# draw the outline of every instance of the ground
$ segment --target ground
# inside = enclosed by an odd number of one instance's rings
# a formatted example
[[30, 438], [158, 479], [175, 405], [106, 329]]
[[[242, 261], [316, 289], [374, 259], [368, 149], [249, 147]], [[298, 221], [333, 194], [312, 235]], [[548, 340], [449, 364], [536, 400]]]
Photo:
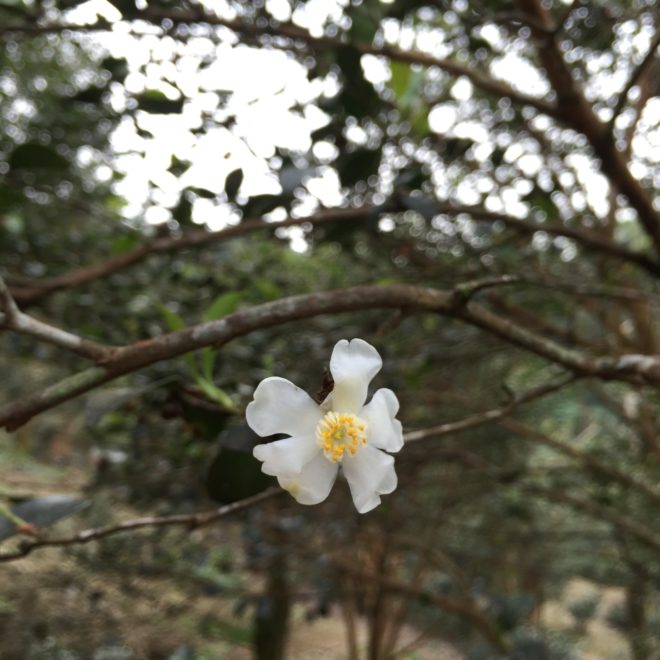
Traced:
[[[250, 613], [236, 611], [240, 596], [258, 587], [255, 575], [189, 573], [190, 565], [167, 552], [181, 543], [212, 542], [219, 548], [241, 547], [239, 523], [224, 521], [215, 527], [195, 531], [192, 540], [177, 531], [126, 538], [72, 549], [43, 549], [19, 561], [0, 565], [0, 658], [7, 660], [74, 660], [87, 657], [96, 660], [202, 660], [246, 660], [251, 657], [249, 642]], [[580, 625], [571, 613], [569, 604], [594, 597], [599, 602], [593, 614], [584, 620], [585, 642], [575, 649], [579, 660], [626, 660], [631, 657], [625, 639], [607, 623], [606, 613], [622, 602], [623, 594], [615, 589], [600, 591], [586, 581], [576, 580], [568, 586], [559, 600], [547, 602], [540, 614], [541, 621], [554, 629], [573, 631]], [[69, 465], [64, 469], [26, 460], [18, 450], [0, 455], [0, 484], [4, 493], [36, 496], [56, 493], [83, 496], [91, 472], [88, 464]], [[304, 605], [295, 606], [288, 656], [295, 660], [342, 660], [346, 654], [344, 626], [338, 612], [308, 622]], [[111, 519], [125, 519], [145, 514], [103, 495], [93, 494], [94, 505], [83, 515], [58, 523], [56, 531], [62, 533]], [[402, 657], [417, 660], [460, 660], [463, 656], [449, 646], [425, 637]], [[404, 631], [402, 645], [420, 637], [412, 626]], [[14, 541], [7, 541], [2, 549], [8, 549]]]

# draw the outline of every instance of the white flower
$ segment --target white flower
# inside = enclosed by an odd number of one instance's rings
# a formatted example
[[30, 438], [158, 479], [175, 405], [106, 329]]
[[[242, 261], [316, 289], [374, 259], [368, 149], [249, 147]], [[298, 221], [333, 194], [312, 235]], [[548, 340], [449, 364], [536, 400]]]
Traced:
[[264, 379], [255, 390], [254, 399], [246, 409], [247, 424], [260, 436], [286, 434], [290, 437], [254, 447], [254, 457], [263, 462], [262, 472], [277, 477], [281, 487], [289, 491], [299, 503], [309, 505], [320, 503], [328, 497], [340, 467], [348, 482], [353, 500], [358, 512], [365, 513], [380, 505], [380, 495], [391, 493], [397, 486], [394, 459], [388, 452], [398, 452], [403, 446], [402, 425], [395, 417], [400, 406], [395, 395], [390, 389], [379, 389], [365, 406], [369, 383], [381, 369], [382, 360], [375, 348], [361, 339], [340, 340], [334, 348], [330, 362], [330, 369], [334, 382], [334, 389], [319, 406], [308, 394], [286, 379], [275, 377]]

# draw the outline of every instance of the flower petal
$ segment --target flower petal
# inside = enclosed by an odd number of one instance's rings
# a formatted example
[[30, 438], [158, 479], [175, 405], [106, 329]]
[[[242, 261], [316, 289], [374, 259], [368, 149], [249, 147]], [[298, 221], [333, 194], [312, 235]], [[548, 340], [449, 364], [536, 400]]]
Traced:
[[255, 390], [253, 400], [246, 408], [246, 421], [255, 433], [261, 436], [267, 436], [279, 433], [283, 433], [293, 436], [313, 436], [315, 428], [321, 418], [321, 413], [318, 406], [307, 393], [286, 379], [275, 377], [270, 377], [262, 381]]
[[394, 467], [394, 457], [374, 447], [367, 445], [359, 450], [353, 457], [345, 457], [342, 462], [342, 469], [348, 481], [354, 503], [359, 513], [366, 513], [380, 504], [380, 495], [390, 493], [397, 487], [397, 479]]
[[338, 471], [338, 464], [330, 461], [319, 451], [318, 455], [305, 465], [298, 476], [291, 478], [278, 478], [280, 486], [289, 492], [300, 504], [307, 505], [318, 504], [327, 498], [335, 481]]
[[367, 431], [368, 443], [376, 448], [392, 452], [398, 452], [404, 445], [401, 422], [395, 418], [399, 408], [399, 403], [397, 397], [390, 389], [382, 388], [375, 393], [371, 400], [358, 415], [367, 422]]
[[318, 446], [314, 437], [310, 434], [303, 436], [296, 436], [258, 445], [253, 449], [253, 456], [263, 462], [262, 471], [266, 474], [279, 477], [294, 477], [298, 475], [306, 464], [310, 462], [321, 450]]
[[348, 413], [357, 413], [362, 407], [366, 399], [369, 383], [380, 370], [382, 366], [382, 360], [376, 349], [362, 339], [354, 339], [350, 341], [341, 340], [335, 345], [330, 362], [330, 368], [334, 381], [334, 387], [332, 393], [332, 409], [337, 412]]

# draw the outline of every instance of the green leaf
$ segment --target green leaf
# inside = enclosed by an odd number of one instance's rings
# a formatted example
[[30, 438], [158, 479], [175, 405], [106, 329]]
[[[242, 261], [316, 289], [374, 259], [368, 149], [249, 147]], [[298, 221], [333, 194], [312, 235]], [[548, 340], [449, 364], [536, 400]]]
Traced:
[[203, 315], [203, 321], [209, 321], [215, 320], [234, 312], [241, 301], [243, 296], [241, 292], [228, 292], [218, 296], [206, 310]]
[[[551, 192], [547, 192], [537, 185], [535, 185], [531, 192], [524, 196], [522, 199], [529, 203], [532, 207], [542, 211], [545, 214], [546, 218], [553, 219], [557, 218], [560, 215], [558, 207], [552, 199]], [[541, 231], [543, 226], [538, 226]]]
[[101, 61], [101, 66], [105, 69], [110, 72], [112, 80], [119, 82], [123, 82], [129, 71], [127, 60], [124, 58], [115, 58], [110, 56], [105, 58]]
[[[16, 505], [11, 508], [11, 513], [27, 523], [33, 524], [36, 528], [42, 528], [51, 525], [68, 516], [75, 514], [88, 506], [88, 501], [65, 495], [50, 495], [29, 500]], [[0, 514], [0, 541], [10, 537], [15, 533], [16, 524]]]
[[139, 237], [135, 235], [125, 235], [114, 239], [111, 243], [111, 250], [113, 254], [123, 254], [137, 247], [141, 242]]
[[161, 313], [170, 331], [176, 331], [184, 329], [186, 326], [185, 322], [181, 316], [164, 305], [160, 304], [159, 307]]
[[292, 194], [271, 195], [273, 194], [262, 194], [260, 195], [252, 196], [248, 202], [243, 206], [243, 212], [246, 217], [259, 217], [272, 211], [276, 208], [282, 206], [287, 206], [292, 201]]
[[380, 19], [378, 10], [379, 6], [374, 4], [370, 7], [366, 4], [352, 5], [349, 9], [348, 14], [351, 20], [351, 26], [349, 32], [351, 42], [371, 44], [376, 33], [379, 27]]
[[[170, 331], [174, 332], [179, 331], [187, 327], [185, 322], [181, 316], [164, 305], [159, 305], [159, 309]], [[189, 353], [183, 356], [184, 361], [190, 370], [194, 379], [196, 380], [200, 377], [198, 368], [193, 355]]]
[[261, 472], [261, 464], [252, 455], [252, 449], [260, 439], [245, 424], [223, 432], [220, 437], [221, 446], [208, 471], [206, 482], [207, 490], [210, 496], [221, 503], [231, 503], [259, 493], [273, 484], [274, 480]]
[[182, 226], [189, 226], [192, 221], [192, 214], [193, 204], [186, 190], [183, 190], [177, 204], [172, 210], [172, 217]]
[[365, 180], [371, 175], [376, 173], [380, 164], [381, 158], [381, 154], [380, 150], [373, 150], [365, 148], [359, 148], [354, 151], [345, 154], [338, 160], [337, 165], [338, 172], [342, 186], [351, 186], [361, 180]]
[[236, 196], [237, 195], [244, 177], [242, 169], [238, 168], [229, 173], [225, 181], [225, 191], [227, 198], [231, 201], [235, 200]]
[[5, 213], [21, 205], [25, 201], [25, 197], [23, 191], [18, 189], [6, 186], [0, 186], [0, 213]]
[[182, 112], [185, 99], [181, 98], [175, 100], [169, 99], [164, 93], [159, 90], [148, 90], [135, 97], [138, 104], [138, 108], [147, 112], [155, 114], [173, 114]]
[[66, 100], [76, 102], [93, 104], [96, 105], [100, 103], [104, 94], [107, 90], [107, 87], [94, 85], [90, 85], [90, 86], [77, 92], [74, 96]]
[[209, 399], [217, 403], [226, 409], [233, 412], [236, 411], [236, 407], [230, 396], [223, 390], [215, 385], [211, 380], [201, 376], [197, 376], [195, 379], [196, 384]]
[[214, 199], [218, 196], [212, 191], [202, 187], [190, 187], [189, 190], [199, 197], [207, 199]]
[[342, 91], [337, 97], [341, 107], [347, 114], [352, 115], [359, 119], [377, 112], [381, 105], [381, 101], [372, 84], [365, 78], [361, 63], [362, 54], [353, 46], [345, 45], [336, 50], [336, 61], [342, 72], [344, 80]]
[[57, 152], [54, 148], [36, 143], [26, 143], [15, 148], [9, 156], [9, 164], [12, 169], [31, 169], [36, 168], [56, 170], [63, 170], [69, 168], [69, 161], [63, 156]]
[[111, 4], [126, 18], [134, 16], [138, 16], [140, 12], [137, 8], [134, 0], [111, 0]]
[[400, 62], [390, 62], [391, 77], [390, 85], [395, 95], [397, 105], [403, 119], [410, 121], [412, 132], [420, 138], [428, 134], [429, 130], [428, 121], [428, 108], [423, 99], [422, 94], [426, 75], [423, 69], [416, 70], [410, 65]]
[[[203, 314], [203, 320], [206, 322], [218, 319], [231, 313], [235, 310], [242, 300], [243, 294], [238, 292], [229, 292], [219, 295]], [[214, 364], [217, 351], [211, 347], [203, 348], [201, 353], [202, 367], [202, 373], [208, 380], [212, 380]]]
[[399, 61], [390, 61], [390, 70], [391, 74], [390, 85], [398, 102], [404, 96], [408, 88], [412, 75], [412, 70], [410, 65]]
[[217, 352], [213, 347], [207, 347], [201, 350], [202, 370], [202, 375], [210, 381], [214, 380], [213, 379], [213, 373]]

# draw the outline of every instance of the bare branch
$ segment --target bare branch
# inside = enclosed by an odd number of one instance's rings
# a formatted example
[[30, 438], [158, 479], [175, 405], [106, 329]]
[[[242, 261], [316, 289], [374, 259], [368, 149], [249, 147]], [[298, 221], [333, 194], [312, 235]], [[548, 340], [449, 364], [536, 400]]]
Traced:
[[278, 229], [307, 224], [322, 226], [329, 223], [344, 221], [358, 221], [366, 219], [372, 209], [371, 207], [323, 210], [311, 216], [290, 219], [270, 224], [260, 219], [247, 220], [238, 225], [215, 231], [207, 231], [203, 230], [187, 232], [180, 236], [155, 239], [125, 253], [83, 268], [76, 269], [59, 276], [34, 280], [30, 283], [24, 282], [19, 286], [12, 289], [15, 300], [26, 303], [35, 302], [56, 291], [79, 286], [109, 276], [114, 273], [141, 262], [152, 255], [169, 253], [188, 248], [194, 248], [260, 231], [274, 231]]
[[16, 324], [21, 314], [17, 305], [3, 278], [0, 276], [0, 307], [5, 314], [0, 318], [0, 322], [7, 327], [10, 327]]
[[0, 316], [0, 326], [18, 333], [26, 335], [41, 341], [70, 351], [76, 354], [96, 362], [103, 362], [112, 351], [112, 347], [107, 347], [38, 320], [23, 313], [18, 307], [3, 279], [0, 276], [0, 305], [4, 309], [4, 314]]
[[271, 488], [258, 494], [207, 512], [187, 514], [180, 514], [158, 517], [144, 517], [105, 527], [88, 529], [67, 537], [39, 538], [21, 543], [16, 551], [4, 553], [0, 553], [0, 562], [6, 562], [22, 558], [40, 548], [49, 547], [58, 547], [85, 544], [110, 536], [146, 528], [181, 526], [193, 529], [209, 525], [236, 512], [245, 510], [286, 492], [279, 488]]
[[[256, 37], [274, 35], [279, 36], [320, 49], [333, 50], [349, 44], [338, 38], [324, 37], [315, 37], [305, 30], [291, 23], [270, 23], [263, 25], [248, 23], [238, 19], [228, 19], [203, 11], [200, 6], [190, 10], [180, 9], [172, 11], [153, 7], [135, 14], [131, 19], [142, 19], [153, 23], [166, 20], [175, 25], [186, 25], [203, 23], [212, 26], [222, 26], [240, 34]], [[555, 116], [554, 105], [542, 99], [516, 90], [504, 81], [495, 80], [477, 69], [446, 58], [438, 58], [426, 53], [417, 51], [408, 51], [392, 46], [376, 46], [369, 43], [351, 43], [360, 53], [386, 57], [393, 60], [430, 67], [437, 67], [456, 77], [465, 76], [477, 87], [496, 96], [509, 98], [512, 102], [533, 107], [545, 114]], [[25, 32], [34, 34], [52, 32], [60, 32], [64, 30], [84, 32], [107, 29], [111, 26], [106, 22], [83, 26], [70, 25], [66, 26], [56, 25], [35, 27], [31, 26], [1, 28], [0, 33]], [[279, 47], [276, 43], [270, 47]]]
[[[364, 206], [354, 209], [329, 209], [301, 218], [292, 218], [276, 223], [268, 223], [258, 219], [247, 220], [238, 225], [215, 231], [201, 231], [188, 232], [176, 237], [155, 239], [126, 253], [92, 265], [76, 269], [62, 275], [34, 280], [22, 280], [10, 290], [14, 299], [23, 304], [34, 303], [57, 291], [84, 285], [106, 277], [143, 261], [153, 255], [166, 254], [189, 248], [195, 248], [250, 234], [259, 231], [272, 231], [283, 228], [308, 224], [317, 227], [336, 222], [361, 222], [377, 211], [377, 207]], [[584, 248], [630, 262], [655, 275], [660, 275], [660, 263], [644, 253], [633, 251], [587, 230], [559, 225], [555, 223], [539, 224], [504, 214], [489, 211], [483, 207], [440, 202], [437, 208], [437, 213], [450, 215], [469, 214], [477, 221], [500, 222], [518, 231], [529, 234], [541, 231], [551, 235], [567, 237], [577, 241]]]
[[578, 380], [575, 375], [571, 374], [557, 381], [534, 388], [517, 396], [504, 406], [471, 415], [454, 422], [450, 422], [406, 433], [404, 436], [405, 444], [432, 439], [477, 427], [503, 419], [509, 415], [522, 405], [555, 392]]
[[475, 220], [482, 221], [501, 222], [507, 226], [525, 233], [545, 232], [550, 235], [571, 238], [587, 249], [602, 253], [634, 263], [650, 273], [660, 276], [660, 262], [641, 252], [636, 252], [602, 237], [594, 232], [580, 228], [570, 227], [553, 223], [535, 223], [497, 212], [493, 212], [478, 206], [462, 206], [449, 203], [439, 203], [438, 212], [453, 215], [464, 213], [472, 216]]
[[[372, 309], [395, 309], [418, 313], [435, 313], [464, 321], [519, 347], [537, 354], [581, 376], [660, 386], [660, 356], [644, 355], [625, 355], [618, 357], [598, 357], [566, 347], [492, 312], [485, 307], [470, 301], [464, 304], [463, 297], [454, 292], [406, 285], [384, 287], [362, 286], [290, 297], [238, 311], [224, 318], [128, 345], [111, 349], [104, 357], [103, 364], [72, 376], [34, 395], [6, 404], [0, 408], [0, 426], [12, 431], [24, 424], [34, 416], [117, 378], [163, 360], [169, 359], [208, 346], [221, 346], [233, 339], [261, 329], [321, 315]], [[504, 277], [503, 284], [510, 285], [511, 281]]]
[[627, 472], [605, 463], [593, 457], [588, 453], [579, 449], [574, 446], [551, 437], [512, 419], [499, 419], [499, 425], [515, 433], [521, 437], [550, 447], [582, 464], [587, 470], [622, 484], [640, 493], [655, 504], [660, 504], [660, 491], [654, 487], [632, 476]]
[[525, 490], [541, 498], [553, 503], [566, 505], [574, 509], [585, 513], [592, 517], [609, 523], [618, 529], [647, 546], [656, 551], [660, 551], [660, 535], [642, 524], [634, 520], [590, 499], [573, 495], [567, 492], [552, 491], [535, 486], [525, 486]]
[[453, 613], [475, 626], [493, 646], [501, 651], [508, 651], [508, 645], [497, 628], [478, 607], [475, 603], [465, 600], [461, 600], [416, 587], [408, 582], [404, 582], [367, 570], [362, 566], [356, 566], [354, 562], [345, 561], [334, 558], [333, 562], [342, 572], [347, 573], [359, 578], [379, 583], [385, 590], [421, 600], [425, 603], [429, 603], [440, 609]]
[[639, 64], [633, 71], [631, 76], [624, 88], [620, 94], [608, 126], [608, 133], [611, 135], [614, 129], [616, 120], [623, 110], [626, 104], [628, 96], [633, 87], [638, 84], [641, 78], [649, 72], [659, 46], [660, 46], [660, 29], [657, 30], [650, 47], [645, 56]]
[[[563, 123], [584, 134], [601, 162], [601, 169], [616, 189], [627, 197], [629, 204], [636, 210], [641, 224], [652, 241], [656, 251], [660, 252], [660, 221], [649, 194], [630, 171], [625, 154], [617, 149], [611, 138], [608, 128], [598, 117], [574, 78], [561, 53], [555, 37], [532, 27], [532, 32], [538, 44], [539, 58], [557, 98], [556, 114]], [[519, 6], [532, 20], [550, 31], [555, 26], [549, 11], [540, 0], [518, 0]]]

